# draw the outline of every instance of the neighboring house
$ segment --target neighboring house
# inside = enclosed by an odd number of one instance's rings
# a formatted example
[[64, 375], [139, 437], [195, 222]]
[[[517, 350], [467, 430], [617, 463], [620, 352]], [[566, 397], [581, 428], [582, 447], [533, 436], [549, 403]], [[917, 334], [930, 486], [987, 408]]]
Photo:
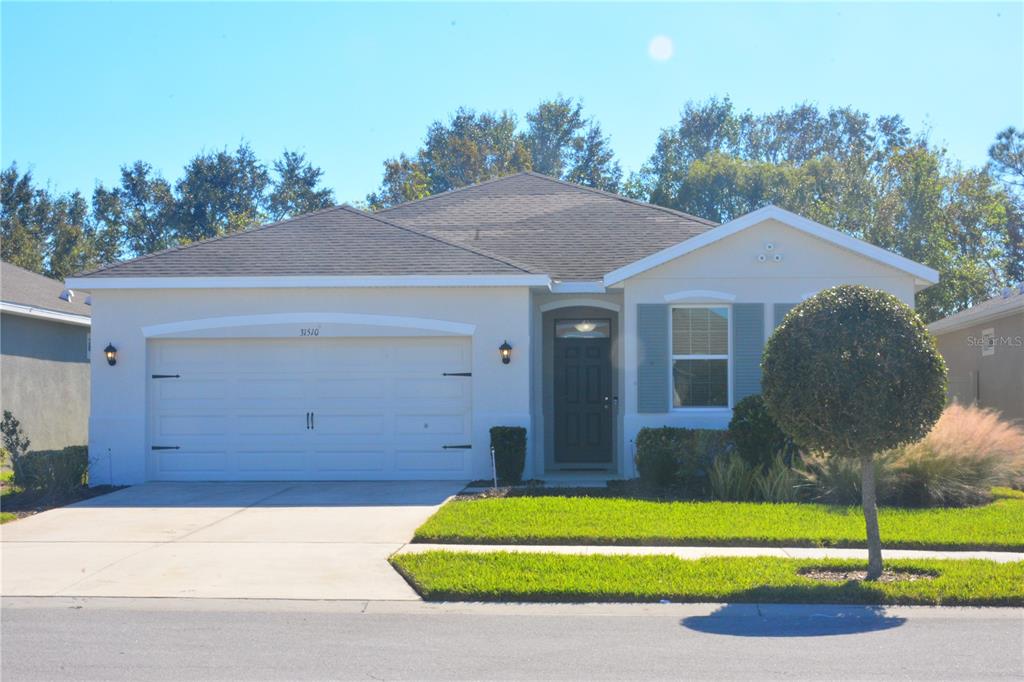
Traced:
[[937, 338], [938, 347], [948, 366], [948, 395], [951, 400], [999, 410], [1006, 419], [1024, 420], [1024, 284], [1016, 289], [1007, 289], [1002, 295], [930, 324], [929, 329]]
[[10, 410], [20, 422], [34, 449], [55, 449], [87, 443], [90, 388], [89, 345], [90, 309], [84, 302], [85, 294], [71, 296], [69, 300], [62, 300], [63, 286], [60, 282], [3, 261], [0, 265], [0, 403], [3, 410]]
[[[489, 427], [516, 424], [528, 428], [527, 477], [581, 469], [633, 477], [633, 439], [643, 426], [726, 427], [736, 401], [760, 390], [760, 357], [765, 338], [790, 307], [818, 291], [845, 282], [883, 288], [912, 306], [915, 292], [939, 280], [936, 271], [780, 209], [767, 207], [720, 226], [696, 217], [531, 173], [522, 173], [369, 214], [344, 206], [121, 263], [67, 280], [70, 288], [92, 292], [95, 339], [90, 444], [94, 482], [132, 483], [155, 479], [469, 479], [489, 476]], [[116, 366], [108, 366], [102, 350], [109, 343], [117, 348]]]

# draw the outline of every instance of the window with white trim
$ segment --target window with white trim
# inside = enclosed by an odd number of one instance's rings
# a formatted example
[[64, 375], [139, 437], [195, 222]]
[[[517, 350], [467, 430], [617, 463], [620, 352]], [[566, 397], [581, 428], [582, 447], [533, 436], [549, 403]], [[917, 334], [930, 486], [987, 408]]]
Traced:
[[730, 359], [729, 336], [729, 322], [730, 308], [726, 306], [674, 306], [671, 311], [672, 395], [673, 408], [729, 407], [729, 369]]

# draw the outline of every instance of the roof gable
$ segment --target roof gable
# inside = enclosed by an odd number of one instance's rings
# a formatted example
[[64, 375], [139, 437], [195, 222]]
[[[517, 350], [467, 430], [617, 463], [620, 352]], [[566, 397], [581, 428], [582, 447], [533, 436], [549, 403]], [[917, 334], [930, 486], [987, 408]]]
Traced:
[[938, 282], [939, 274], [936, 270], [808, 219], [776, 206], [769, 205], [707, 231], [700, 235], [650, 255], [606, 274], [603, 279], [605, 287], [613, 285], [716, 242], [767, 220], [774, 220], [867, 258], [914, 276], [921, 288]]

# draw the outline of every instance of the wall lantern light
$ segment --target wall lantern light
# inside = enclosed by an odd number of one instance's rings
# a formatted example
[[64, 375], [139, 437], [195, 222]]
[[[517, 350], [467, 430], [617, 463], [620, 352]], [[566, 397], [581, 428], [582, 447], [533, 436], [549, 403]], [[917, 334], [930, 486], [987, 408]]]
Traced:
[[503, 344], [499, 348], [500, 357], [503, 364], [509, 364], [511, 360], [512, 347], [506, 339]]
[[117, 349], [111, 344], [113, 343], [108, 343], [107, 347], [104, 350], [104, 354], [107, 360], [108, 364], [112, 366], [116, 365], [117, 359]]

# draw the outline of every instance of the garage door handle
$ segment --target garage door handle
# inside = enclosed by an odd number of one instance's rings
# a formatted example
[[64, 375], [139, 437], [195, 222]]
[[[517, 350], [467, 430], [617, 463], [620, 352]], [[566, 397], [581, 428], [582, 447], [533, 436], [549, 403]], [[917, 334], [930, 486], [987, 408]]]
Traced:
[[308, 431], [311, 427], [311, 414], [312, 413], [308, 412], [305, 414], [306, 418], [306, 428]]
[[180, 446], [152, 446], [151, 449], [156, 451], [157, 450], [176, 450], [180, 449]]
[[310, 423], [311, 429], [315, 430], [315, 412], [310, 412]]
[[462, 444], [460, 445], [443, 445], [442, 448], [445, 449], [472, 449], [472, 444]]

